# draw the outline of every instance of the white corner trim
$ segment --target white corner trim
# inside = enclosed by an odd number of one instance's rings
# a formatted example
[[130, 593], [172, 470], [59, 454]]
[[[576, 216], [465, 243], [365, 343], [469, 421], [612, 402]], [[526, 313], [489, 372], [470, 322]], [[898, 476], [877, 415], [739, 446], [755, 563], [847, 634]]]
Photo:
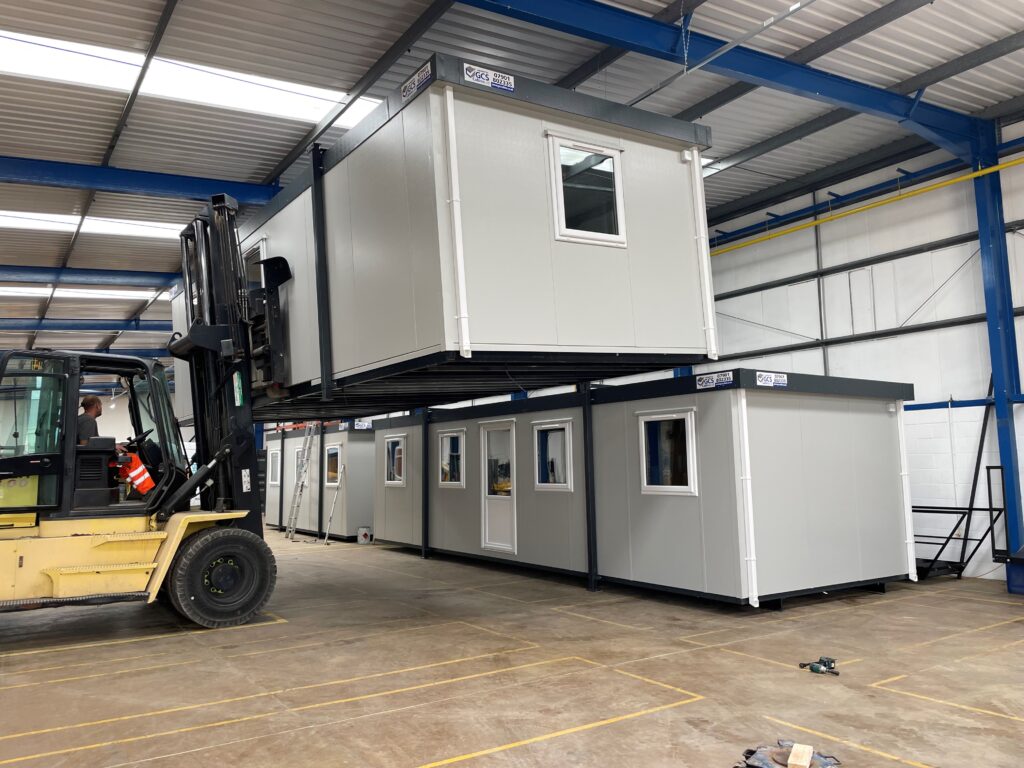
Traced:
[[757, 578], [751, 467], [746, 389], [736, 389], [738, 400], [739, 433], [740, 445], [740, 469], [741, 497], [744, 519], [746, 549], [745, 558], [747, 570], [748, 601], [751, 606], [758, 607], [759, 603]]
[[460, 356], [467, 358], [472, 357], [470, 337], [466, 273], [461, 205], [461, 197], [456, 137], [454, 98], [454, 89], [447, 84], [444, 88], [445, 110], [445, 133], [448, 165], [449, 201], [451, 219], [454, 260], [458, 337]]
[[907, 575], [910, 580], [916, 582], [918, 578], [916, 563], [916, 554], [914, 541], [913, 528], [912, 506], [909, 477], [909, 467], [907, 457], [903, 401], [896, 401], [896, 406], [900, 460], [900, 479], [905, 528], [905, 541], [907, 561]]
[[701, 158], [700, 152], [696, 147], [684, 153], [690, 171], [693, 194], [692, 212], [694, 223], [695, 243], [698, 253], [699, 276], [702, 289], [704, 325], [708, 357], [713, 360], [717, 360], [719, 353], [714, 298], [711, 275], [710, 254]]

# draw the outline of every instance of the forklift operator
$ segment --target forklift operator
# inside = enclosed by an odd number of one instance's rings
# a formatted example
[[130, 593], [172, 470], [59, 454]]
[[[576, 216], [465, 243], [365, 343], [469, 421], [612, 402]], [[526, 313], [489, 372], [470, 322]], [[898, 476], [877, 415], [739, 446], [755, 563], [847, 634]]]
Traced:
[[83, 413], [77, 416], [78, 445], [87, 445], [90, 438], [99, 436], [97, 418], [102, 415], [102, 404], [100, 398], [94, 395], [87, 395], [82, 399], [81, 406]]

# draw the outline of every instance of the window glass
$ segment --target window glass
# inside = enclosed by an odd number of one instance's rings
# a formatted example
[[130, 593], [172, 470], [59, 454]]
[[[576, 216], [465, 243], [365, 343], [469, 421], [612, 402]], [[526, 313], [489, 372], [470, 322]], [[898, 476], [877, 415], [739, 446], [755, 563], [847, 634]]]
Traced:
[[[60, 453], [61, 448], [63, 393], [64, 377], [48, 375], [18, 375], [4, 377], [0, 385], [0, 459], [14, 459]], [[0, 480], [0, 508], [22, 507], [57, 504], [59, 476], [40, 470], [48, 460], [29, 459], [25, 462], [12, 462], [11, 467]]]
[[385, 480], [387, 483], [404, 484], [404, 438], [386, 438], [386, 475]]
[[329, 446], [326, 450], [326, 472], [325, 483], [328, 485], [338, 485], [340, 476], [340, 447], [336, 446]]
[[462, 450], [464, 434], [460, 433], [441, 434], [440, 463], [440, 482], [444, 484], [463, 485], [462, 465]]
[[643, 432], [645, 460], [645, 485], [653, 487], [671, 487], [682, 488], [690, 486], [690, 476], [688, 446], [687, 421], [686, 417], [648, 419], [643, 422]]
[[512, 485], [511, 474], [511, 431], [506, 429], [487, 429], [486, 434], [487, 480], [487, 495], [494, 496], [511, 496]]
[[541, 427], [536, 430], [537, 443], [536, 448], [537, 472], [537, 481], [538, 485], [568, 486], [568, 430], [564, 425], [556, 427]]
[[280, 486], [280, 473], [281, 463], [279, 450], [268, 451], [268, 485]]
[[563, 206], [564, 226], [568, 229], [608, 235], [620, 235], [616, 197], [615, 161], [611, 155], [589, 151], [570, 146], [559, 144], [558, 148], [563, 196]]

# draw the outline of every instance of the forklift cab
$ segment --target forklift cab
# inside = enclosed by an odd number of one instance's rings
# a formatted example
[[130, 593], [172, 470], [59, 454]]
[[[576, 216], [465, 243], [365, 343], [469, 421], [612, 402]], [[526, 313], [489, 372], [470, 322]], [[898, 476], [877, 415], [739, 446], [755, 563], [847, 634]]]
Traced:
[[[163, 366], [154, 361], [113, 355], [36, 350], [4, 353], [0, 358], [0, 528], [37, 526], [39, 517], [52, 518], [126, 514], [151, 515], [168, 495], [181, 486], [190, 475], [189, 464], [173, 413]], [[124, 451], [136, 454], [156, 485], [145, 496], [135, 493], [122, 500], [118, 485], [119, 454], [115, 437], [92, 437], [81, 445], [78, 436], [78, 404], [89, 388], [82, 383], [88, 375], [116, 376], [125, 389], [134, 436], [123, 443]]]

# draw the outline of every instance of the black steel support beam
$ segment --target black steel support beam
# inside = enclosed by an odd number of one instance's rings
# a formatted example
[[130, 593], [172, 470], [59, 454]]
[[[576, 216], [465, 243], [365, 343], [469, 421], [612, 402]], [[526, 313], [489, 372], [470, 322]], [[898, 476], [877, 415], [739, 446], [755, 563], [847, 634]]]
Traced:
[[430, 409], [425, 407], [422, 411], [421, 466], [421, 492], [422, 496], [421, 509], [421, 556], [424, 560], [431, 556], [430, 541], [430, 490], [431, 486], [430, 455]]
[[326, 490], [326, 471], [325, 432], [324, 422], [320, 420], [318, 428], [319, 462], [317, 504], [317, 528], [316, 539], [318, 540], [324, 533], [323, 529], [324, 517], [324, 498]]
[[318, 321], [321, 390], [322, 400], [330, 400], [333, 387], [333, 359], [330, 302], [329, 267], [326, 236], [326, 217], [323, 176], [324, 172], [323, 161], [324, 151], [319, 144], [314, 144], [311, 151], [312, 175], [312, 185], [311, 189], [314, 238], [315, 281]]
[[[931, 4], [935, 0], [894, 0], [890, 3], [869, 13], [798, 50], [786, 57], [788, 61], [806, 64], [896, 20], [925, 5]], [[687, 121], [694, 121], [719, 108], [757, 89], [756, 85], [738, 82], [677, 113], [674, 117]]]
[[581, 398], [583, 435], [585, 502], [587, 569], [587, 591], [597, 591], [599, 579], [597, 532], [594, 441], [592, 387], [590, 382], [583, 382], [578, 387]]
[[[134, 106], [149, 68], [164, 35], [179, 0], [165, 0], [164, 6], [152, 35], [142, 64], [132, 89], [124, 104], [101, 161], [101, 167], [108, 166]], [[96, 190], [89, 190], [77, 226], [61, 258], [61, 268], [66, 267], [75, 248], [85, 219], [88, 215], [96, 196]], [[45, 318], [52, 305], [56, 290], [54, 284], [40, 314], [40, 318]], [[36, 341], [38, 332], [33, 332], [26, 346], [31, 349]]]
[[[1024, 31], [1006, 37], [900, 82], [887, 90], [904, 95], [909, 94], [1002, 57], [1024, 47]], [[794, 127], [752, 146], [709, 164], [705, 169], [705, 175], [710, 175], [747, 162], [837, 124], [858, 114], [850, 110], [838, 109]]]
[[[620, 59], [628, 53], [625, 49], [608, 46], [555, 83], [559, 87], [574, 89], [590, 78]], [[675, 22], [694, 11], [707, 0], [674, 0], [668, 6], [651, 17], [657, 20], [667, 22]]]
[[453, 5], [453, 0], [434, 0], [413, 23], [386, 51], [349, 90], [347, 101], [337, 105], [311, 129], [302, 138], [266, 176], [265, 184], [277, 179], [281, 174], [305, 153], [309, 147], [328, 131], [331, 127], [349, 108], [370, 91], [379, 79], [411, 48], [417, 43], [422, 36]]

